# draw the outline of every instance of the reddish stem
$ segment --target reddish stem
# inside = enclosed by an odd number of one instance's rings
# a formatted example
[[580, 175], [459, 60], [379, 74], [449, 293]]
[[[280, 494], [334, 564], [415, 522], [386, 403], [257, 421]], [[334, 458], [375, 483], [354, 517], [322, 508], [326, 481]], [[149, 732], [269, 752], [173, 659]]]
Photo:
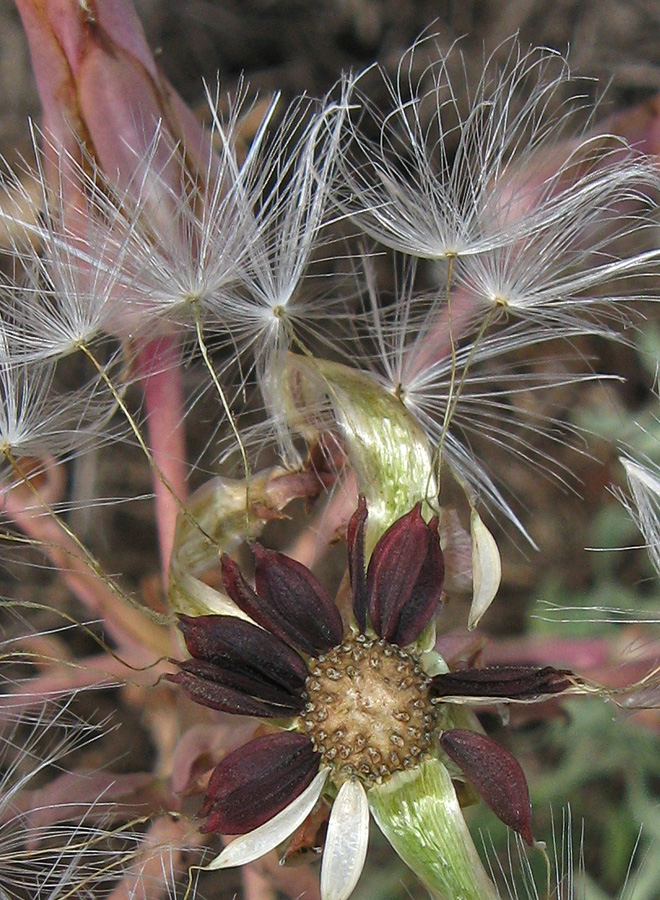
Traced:
[[[70, 695], [81, 690], [109, 688], [129, 681], [133, 684], [153, 687], [169, 665], [166, 661], [150, 668], [140, 670], [140, 666], [148, 665], [153, 660], [144, 652], [137, 651], [133, 653], [124, 653], [121, 659], [100, 654], [79, 659], [75, 664], [61, 665], [54, 664], [40, 674], [21, 682], [12, 690], [0, 696], [0, 723], [18, 713], [42, 704], [47, 700]], [[28, 659], [31, 664], [39, 664], [38, 660]]]
[[[138, 366], [143, 385], [150, 450], [157, 468], [153, 472], [156, 520], [158, 532], [163, 586], [167, 588], [170, 560], [180, 503], [185, 502], [187, 494], [187, 476], [184, 413], [184, 395], [178, 343], [174, 337], [162, 337], [145, 345], [139, 356]], [[170, 485], [164, 484], [158, 473], [165, 476]]]
[[0, 506], [27, 537], [34, 541], [51, 562], [75, 595], [93, 614], [101, 617], [108, 634], [123, 648], [129, 647], [148, 649], [157, 656], [166, 655], [171, 649], [167, 631], [149, 620], [146, 615], [106, 581], [100, 571], [95, 571], [96, 564], [92, 557], [87, 558], [83, 550], [48, 507], [36, 507], [37, 499], [28, 490], [27, 485], [16, 485], [5, 490], [0, 497]]
[[452, 292], [450, 305], [443, 308], [421, 344], [414, 343], [414, 353], [407, 366], [406, 373], [409, 380], [451, 356], [453, 343], [457, 347], [483, 313], [483, 303], [465, 288], [460, 287]]
[[569, 667], [582, 674], [593, 669], [611, 665], [618, 660], [620, 648], [611, 640], [604, 638], [538, 638], [523, 637], [486, 643], [483, 653], [484, 665], [513, 665], [530, 663], [540, 665], [549, 665]]
[[185, 818], [178, 819], [162, 816], [152, 821], [144, 836], [141, 846], [142, 850], [130, 866], [125, 876], [108, 897], [108, 900], [135, 900], [138, 896], [142, 900], [161, 900], [173, 896], [175, 875], [187, 872], [190, 853], [201, 847], [203, 839], [196, 827], [192, 826]]
[[357, 504], [357, 487], [354, 472], [351, 471], [344, 481], [337, 484], [331, 498], [314, 520], [288, 547], [286, 551], [287, 555], [311, 569], [317, 564], [325, 553], [341, 527], [345, 527]]
[[261, 872], [264, 878], [278, 891], [286, 895], [293, 900], [298, 900], [303, 897], [307, 900], [320, 900], [320, 890], [318, 873], [315, 867], [308, 865], [293, 866], [289, 867], [280, 865], [276, 853], [270, 853], [251, 864], [256, 869]]
[[266, 876], [261, 867], [254, 864], [243, 866], [242, 875], [244, 894], [245, 900], [275, 900], [276, 896], [276, 891], [270, 879]]

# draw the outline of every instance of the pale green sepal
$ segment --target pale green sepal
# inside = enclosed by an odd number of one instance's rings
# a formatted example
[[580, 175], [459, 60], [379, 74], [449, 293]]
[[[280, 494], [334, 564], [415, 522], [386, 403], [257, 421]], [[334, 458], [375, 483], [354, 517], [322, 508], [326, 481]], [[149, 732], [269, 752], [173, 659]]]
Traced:
[[446, 674], [450, 671], [449, 667], [443, 657], [436, 651], [431, 649], [422, 653], [420, 657], [420, 664], [426, 675], [433, 677], [437, 675]]
[[[397, 397], [387, 391], [370, 375], [333, 362], [289, 354], [286, 372], [286, 414], [291, 425], [312, 444], [325, 431], [340, 428], [357, 480], [359, 492], [365, 495], [369, 512], [365, 549], [367, 560], [378, 539], [391, 524], [410, 510], [417, 502], [436, 497], [437, 488], [433, 472], [433, 455], [428, 439], [417, 422]], [[423, 513], [427, 519], [432, 515], [427, 506]]]
[[418, 768], [394, 775], [383, 784], [372, 788], [368, 795], [371, 812], [382, 831], [402, 860], [410, 867], [436, 900], [498, 900], [498, 895], [481, 862], [464, 819], [448, 771], [438, 759], [433, 758], [423, 762]]
[[[466, 705], [446, 702], [444, 700], [436, 705], [436, 727], [441, 731], [445, 731], [460, 728], [483, 733], [483, 729], [473, 709]], [[447, 760], [443, 760], [446, 766], [450, 762], [447, 757]], [[449, 767], [453, 775], [453, 765]]]
[[369, 830], [369, 807], [365, 789], [359, 780], [350, 780], [343, 783], [332, 806], [324, 848], [320, 884], [321, 900], [348, 900], [354, 889], [362, 872], [367, 851]]
[[305, 790], [283, 810], [267, 822], [250, 832], [235, 839], [213, 860], [201, 869], [205, 871], [239, 866], [252, 862], [274, 849], [298, 829], [313, 809], [323, 790], [329, 769], [323, 767]]
[[437, 637], [436, 621], [434, 615], [418, 637], [411, 645], [414, 649], [415, 653], [421, 655], [432, 651], [435, 646]]
[[468, 619], [468, 626], [470, 630], [474, 629], [490, 606], [498, 591], [501, 580], [501, 558], [497, 544], [491, 533], [486, 527], [476, 510], [472, 507], [470, 521], [472, 544], [473, 584], [473, 597]]
[[175, 578], [171, 579], [169, 587], [168, 597], [171, 608], [178, 613], [193, 616], [207, 615], [211, 614], [232, 616], [252, 622], [251, 618], [246, 614], [226, 595], [208, 585], [199, 579], [178, 570]]

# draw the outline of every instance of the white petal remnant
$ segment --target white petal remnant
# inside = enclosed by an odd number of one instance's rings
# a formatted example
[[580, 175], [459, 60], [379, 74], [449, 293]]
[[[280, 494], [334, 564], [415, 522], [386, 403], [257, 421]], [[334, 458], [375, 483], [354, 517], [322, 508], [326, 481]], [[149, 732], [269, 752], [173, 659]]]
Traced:
[[323, 789], [329, 770], [323, 767], [305, 790], [283, 810], [270, 820], [247, 834], [240, 836], [225, 848], [222, 852], [202, 870], [213, 870], [244, 865], [255, 860], [269, 852], [285, 840], [303, 823], [314, 807]]
[[369, 808], [366, 793], [362, 783], [355, 779], [342, 784], [332, 809], [325, 843], [321, 877], [321, 900], [347, 900], [355, 888], [363, 868], [367, 850], [369, 827]]
[[497, 594], [501, 579], [501, 560], [497, 544], [491, 533], [486, 527], [476, 510], [472, 509], [471, 516], [471, 530], [473, 554], [473, 597], [468, 620], [468, 627], [471, 631], [476, 627]]

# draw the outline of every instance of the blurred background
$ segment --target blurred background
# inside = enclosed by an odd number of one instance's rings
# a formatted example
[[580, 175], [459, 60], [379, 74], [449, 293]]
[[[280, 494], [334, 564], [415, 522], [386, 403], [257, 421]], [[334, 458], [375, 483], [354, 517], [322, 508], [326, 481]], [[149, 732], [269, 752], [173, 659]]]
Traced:
[[[550, 414], [584, 431], [577, 451], [556, 440], [546, 449], [565, 469], [564, 481], [548, 478], [488, 446], [489, 466], [498, 479], [515, 485], [514, 507], [540, 549], [534, 553], [500, 523], [497, 533], [504, 565], [502, 590], [479, 633], [493, 640], [485, 656], [499, 661], [537, 659], [625, 682], [628, 661], [660, 651], [660, 588], [634, 527], [610, 489], [625, 484], [618, 456], [625, 443], [660, 461], [660, 427], [654, 387], [660, 351], [660, 321], [653, 308], [640, 310], [639, 330], [623, 344], [586, 343], [577, 348], [574, 364], [623, 379], [555, 390], [550, 398], [531, 394], [517, 398], [527, 413]], [[252, 95], [321, 96], [332, 88], [342, 71], [363, 69], [376, 60], [393, 75], [403, 52], [422, 34], [435, 34], [440, 47], [460, 46], [455, 87], [479, 80], [485, 58], [514, 33], [523, 47], [543, 45], [567, 54], [588, 107], [597, 102], [596, 121], [653, 101], [660, 92], [660, 3], [655, 0], [316, 0], [137, 0], [138, 11], [158, 63], [188, 103], [204, 111], [203, 81], [214, 85], [219, 73], [222, 91], [231, 94], [245, 75]], [[582, 858], [586, 877], [576, 895], [595, 900], [624, 896], [641, 900], [660, 899], [660, 712], [625, 713], [598, 699], [547, 704], [529, 715], [512, 714], [514, 729], [506, 728], [499, 709], [486, 714], [491, 735], [508, 745], [523, 764], [532, 788], [535, 834], [547, 840], [555, 828], [559, 868], [567, 871]], [[21, 24], [10, 0], [0, 0], [0, 150], [11, 166], [31, 157], [27, 119], [40, 113]], [[109, 567], [138, 586], [159, 567], [149, 501], [110, 507], [88, 537]], [[373, 831], [368, 868], [355, 893], [356, 899], [422, 897], [423, 890]], [[136, 450], [123, 446], [121, 466], [100, 452], [94, 459], [94, 478], [103, 497], [144, 496], [150, 491], [148, 468]], [[95, 694], [93, 716], [112, 713], [133, 730], [130, 750], [121, 735], [103, 745], [103, 756], [129, 772], [150, 749], [134, 708], [113, 709], [113, 696]], [[28, 595], [51, 577], [42, 567], [15, 567], [9, 559], [0, 578], [1, 593]], [[482, 829], [488, 858], [507, 866], [507, 836], [487, 809], [470, 816], [474, 829]], [[202, 890], [217, 900], [232, 897], [240, 884], [236, 875], [201, 882]], [[373, 78], [374, 103], [386, 107], [383, 84]], [[574, 861], [566, 857], [566, 831], [572, 829]], [[532, 860], [543, 895], [543, 867], [540, 859]], [[524, 360], [519, 365], [542, 366], [544, 361]], [[458, 610], [455, 625], [464, 620], [464, 610]]]

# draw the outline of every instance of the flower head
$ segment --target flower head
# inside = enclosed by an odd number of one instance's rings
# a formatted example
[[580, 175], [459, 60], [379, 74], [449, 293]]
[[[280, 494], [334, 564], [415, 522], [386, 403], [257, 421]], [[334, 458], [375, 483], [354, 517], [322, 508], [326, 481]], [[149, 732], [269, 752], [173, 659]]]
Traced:
[[438, 520], [424, 521], [421, 503], [393, 523], [376, 544], [366, 571], [364, 557], [367, 505], [362, 497], [348, 527], [348, 562], [353, 610], [347, 629], [332, 598], [307, 568], [283, 554], [255, 545], [255, 589], [250, 586], [235, 563], [226, 555], [222, 558], [224, 586], [237, 608], [237, 616], [180, 616], [180, 626], [192, 658], [179, 663], [180, 672], [167, 678], [183, 687], [193, 700], [214, 709], [263, 718], [284, 730], [269, 729], [221, 760], [211, 777], [200, 813], [208, 818], [201, 830], [241, 835], [210, 864], [211, 869], [238, 865], [254, 860], [289, 838], [315, 810], [324, 817], [331, 802], [320, 886], [324, 900], [348, 897], [358, 880], [367, 850], [369, 810], [373, 799], [380, 810], [378, 789], [419, 770], [431, 758], [438, 755], [475, 786], [498, 816], [531, 844], [530, 805], [524, 773], [512, 755], [477, 730], [453, 727], [446, 698], [529, 700], [560, 692], [571, 686], [567, 672], [511, 667], [450, 673], [435, 652], [424, 652], [422, 636], [443, 602], [444, 559], [438, 538]]

